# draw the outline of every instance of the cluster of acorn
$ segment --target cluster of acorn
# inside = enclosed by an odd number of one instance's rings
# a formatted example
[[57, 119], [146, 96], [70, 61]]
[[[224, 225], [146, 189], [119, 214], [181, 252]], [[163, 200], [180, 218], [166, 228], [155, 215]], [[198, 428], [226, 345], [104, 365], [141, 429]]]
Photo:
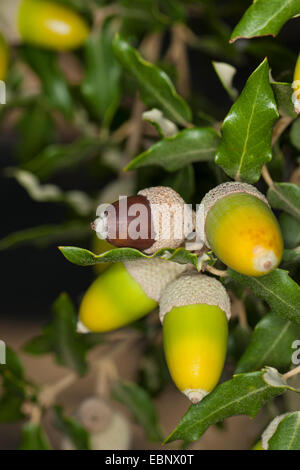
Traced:
[[[156, 258], [117, 263], [109, 268], [95, 280], [83, 297], [80, 308], [79, 332], [107, 332], [124, 326], [144, 316], [159, 306], [159, 314], [163, 327], [163, 340], [167, 364], [175, 384], [193, 403], [197, 403], [214, 388], [219, 380], [225, 361], [228, 331], [227, 321], [230, 317], [230, 300], [222, 283], [213, 277], [199, 273], [189, 264], [180, 264]], [[252, 185], [230, 182], [218, 186], [209, 192], [201, 202], [199, 209], [203, 215], [201, 223], [203, 229], [205, 246], [213, 251], [224, 264], [241, 273], [253, 276], [260, 276], [268, 273], [278, 266], [282, 256], [283, 244], [279, 227], [265, 197]], [[176, 248], [184, 243], [184, 239], [166, 239], [163, 220], [155, 211], [158, 203], [178, 209], [174, 214], [184, 211], [184, 201], [173, 189], [165, 187], [155, 187], [140, 191], [137, 196], [128, 197], [128, 211], [133, 203], [143, 204], [148, 212], [147, 221], [154, 230], [154, 236], [136, 240], [129, 236], [127, 224], [130, 219], [121, 217], [118, 210], [119, 202], [114, 203], [116, 220], [111, 220], [112, 215], [106, 214], [107, 239], [112, 245], [137, 248], [150, 255], [163, 248]], [[116, 229], [114, 238], [110, 238], [110, 228], [113, 224]], [[127, 233], [127, 237], [117, 238], [121, 232]], [[190, 226], [182, 235], [187, 237]], [[175, 218], [171, 223], [173, 227], [177, 224]]]

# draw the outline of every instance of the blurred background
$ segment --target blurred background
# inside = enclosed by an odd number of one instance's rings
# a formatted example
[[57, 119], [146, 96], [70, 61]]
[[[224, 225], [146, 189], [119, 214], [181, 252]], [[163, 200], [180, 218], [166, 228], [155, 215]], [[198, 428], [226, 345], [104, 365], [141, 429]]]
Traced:
[[[76, 310], [85, 291], [99, 273], [99, 268], [76, 266], [66, 261], [57, 248], [60, 244], [80, 246], [98, 253], [106, 250], [90, 231], [90, 223], [94, 218], [97, 204], [117, 199], [119, 194], [132, 194], [145, 187], [162, 184], [172, 186], [189, 202], [198, 203], [207, 190], [226, 179], [222, 171], [213, 165], [198, 163], [189, 168], [192, 183], [187, 187], [185, 169], [169, 174], [161, 168], [149, 167], [122, 175], [122, 169], [132, 158], [160, 138], [154, 128], [140, 118], [144, 108], [139, 99], [134, 81], [121, 67], [113, 54], [112, 38], [118, 31], [150, 61], [156, 63], [170, 76], [178, 91], [190, 104], [196, 125], [212, 125], [218, 129], [232, 103], [211, 62], [222, 62], [232, 65], [236, 70], [232, 86], [240, 91], [249, 75], [267, 55], [275, 81], [291, 82], [299, 46], [300, 17], [287, 23], [276, 38], [243, 39], [229, 45], [231, 32], [251, 2], [247, 0], [134, 0], [56, 0], [50, 3], [70, 9], [80, 17], [88, 29], [87, 38], [65, 51], [65, 44], [47, 42], [47, 31], [39, 30], [36, 37], [25, 40], [14, 34], [15, 10], [7, 11], [7, 0], [0, 0], [0, 24], [6, 43], [8, 63], [2, 78], [6, 84], [6, 103], [0, 106], [1, 201], [0, 260], [2, 272], [0, 338], [20, 355], [28, 376], [34, 383], [41, 384], [58, 381], [69, 373], [67, 368], [56, 363], [53, 355], [31, 355], [24, 352], [23, 346], [40, 332], [53, 319], [52, 304], [63, 291], [72, 299]], [[159, 359], [151, 352], [153, 331], [158, 328], [155, 314], [134, 326], [131, 346], [115, 354], [118, 377], [139, 383], [153, 396], [161, 427], [165, 435], [172, 430], [188, 407], [188, 402], [171, 384], [158, 348]], [[191, 448], [208, 449], [248, 449], [254, 442], [266, 423], [265, 411], [253, 423], [246, 417], [231, 418], [221, 427], [213, 427]], [[70, 416], [85, 397], [92, 395], [95, 377], [89, 373], [57, 398]], [[298, 151], [282, 144], [274, 158], [270, 170], [278, 182], [289, 179], [295, 168], [295, 157]], [[130, 446], [134, 449], [161, 448], [160, 442], [152, 442], [134, 421], [129, 410], [115, 401], [112, 405], [128, 418], [133, 435]], [[0, 423], [0, 449], [15, 449], [20, 445], [21, 422]], [[45, 426], [53, 447], [61, 447], [61, 436], [50, 416], [45, 418]], [[229, 377], [234, 368], [234, 359], [239, 347], [232, 335], [227, 363], [224, 378]], [[26, 12], [24, 22], [30, 24], [31, 8], [41, 8], [32, 4]], [[109, 366], [109, 381], [114, 373]]]

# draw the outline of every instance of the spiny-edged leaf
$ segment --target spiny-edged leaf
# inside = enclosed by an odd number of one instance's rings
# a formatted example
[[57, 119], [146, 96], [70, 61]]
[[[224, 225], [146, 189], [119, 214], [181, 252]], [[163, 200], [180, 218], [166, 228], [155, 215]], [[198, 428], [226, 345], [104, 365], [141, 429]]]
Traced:
[[92, 115], [97, 119], [103, 119], [104, 125], [109, 126], [118, 104], [120, 97], [120, 66], [113, 53], [112, 46], [112, 38], [111, 21], [106, 21], [97, 34], [90, 36], [86, 42], [85, 47], [86, 76], [80, 87], [83, 96]]
[[48, 101], [49, 105], [62, 111], [67, 118], [71, 118], [73, 110], [72, 97], [68, 86], [66, 80], [57, 63], [57, 58], [55, 53], [28, 46], [22, 46], [22, 55], [24, 59], [39, 77], [42, 83], [44, 93], [43, 95]]
[[268, 442], [268, 450], [300, 450], [300, 411], [294, 411], [296, 412], [288, 413], [280, 422], [276, 430]]
[[274, 367], [283, 372], [288, 369], [291, 363], [291, 358], [293, 351], [291, 348], [292, 343], [300, 337], [300, 327], [291, 322], [280, 317], [275, 312], [270, 312], [261, 320], [257, 324], [253, 333], [250, 344], [239, 361], [235, 373], [242, 373], [250, 371], [259, 370], [266, 365]]
[[166, 137], [170, 137], [178, 133], [178, 128], [175, 123], [166, 118], [160, 110], [154, 108], [144, 112], [142, 115], [143, 120], [153, 125], [161, 137], [162, 138]]
[[191, 112], [189, 107], [185, 101], [178, 95], [172, 83], [166, 73], [159, 68], [144, 60], [137, 51], [127, 42], [117, 34], [113, 41], [114, 52], [122, 65], [136, 80], [141, 93], [141, 96], [146, 105], [150, 107], [155, 107], [162, 110], [166, 116], [178, 123], [184, 126], [191, 118]]
[[252, 37], [269, 35], [276, 36], [284, 24], [292, 17], [300, 13], [300, 0], [255, 0], [245, 13], [242, 18], [233, 31], [231, 38], [231, 43], [240, 38], [252, 38]]
[[259, 277], [252, 277], [243, 275], [228, 268], [229, 275], [235, 280], [251, 290], [256, 295], [266, 301], [274, 312], [284, 318], [290, 320], [300, 326], [300, 286], [289, 276], [287, 271], [280, 269], [275, 270], [269, 274]]
[[284, 242], [284, 246], [289, 249], [294, 248], [300, 246], [300, 221], [296, 219], [290, 215], [286, 213], [282, 213], [279, 218], [280, 227]]
[[63, 433], [68, 436], [71, 441], [77, 450], [90, 450], [90, 439], [89, 434], [79, 421], [74, 418], [69, 417], [65, 415], [61, 406], [55, 406], [53, 410], [54, 410], [54, 423], [57, 429], [58, 429]]
[[60, 246], [59, 249], [69, 262], [82, 266], [89, 266], [101, 263], [130, 261], [140, 259], [150, 259], [157, 257], [182, 264], [192, 263], [200, 271], [198, 256], [182, 248], [173, 249], [165, 248], [158, 251], [151, 255], [146, 255], [138, 250], [131, 248], [117, 248], [101, 254], [97, 255], [88, 250], [77, 247]]
[[291, 143], [298, 149], [296, 150], [300, 150], [300, 118], [299, 118], [292, 124], [290, 132], [290, 137]]
[[18, 379], [24, 380], [24, 368], [22, 363], [17, 353], [10, 348], [11, 347], [6, 346], [6, 364], [0, 366], [0, 375], [1, 375], [5, 376], [9, 370], [9, 375], [13, 375]]
[[299, 264], [300, 262], [300, 245], [298, 248], [292, 249], [288, 249], [284, 250], [283, 257], [283, 262], [287, 263], [288, 264]]
[[267, 368], [262, 371], [236, 375], [230, 380], [219, 385], [199, 403], [191, 406], [181, 420], [179, 424], [166, 441], [168, 443], [178, 439], [192, 442], [200, 438], [202, 434], [206, 431], [208, 427], [230, 416], [245, 414], [253, 418], [259, 411], [265, 402], [283, 393], [289, 387], [282, 383], [278, 383], [277, 386], [266, 383], [264, 376], [270, 368]]
[[49, 442], [48, 438], [40, 424], [37, 424], [33, 422], [28, 422], [23, 426], [22, 431], [20, 450], [51, 450], [51, 446]]
[[280, 115], [290, 117], [294, 119], [298, 116], [295, 112], [294, 107], [292, 100], [293, 89], [290, 83], [280, 82], [272, 82], [271, 85], [274, 93], [277, 106]]
[[143, 427], [149, 440], [154, 441], [162, 441], [163, 437], [162, 432], [158, 423], [158, 417], [151, 396], [142, 388], [136, 384], [131, 382], [119, 382], [113, 389], [113, 398], [123, 404], [129, 409], [137, 423]]
[[86, 372], [87, 366], [85, 355], [87, 349], [86, 344], [80, 335], [76, 332], [77, 326], [77, 321], [75, 309], [70, 299], [67, 294], [61, 294], [55, 302], [52, 309], [54, 313], [52, 322], [44, 328], [41, 336], [33, 339], [26, 344], [24, 348], [26, 352], [33, 354], [43, 354], [47, 352], [54, 353], [56, 360], [59, 364], [63, 365], [75, 370], [78, 374], [82, 375]]
[[271, 150], [272, 128], [275, 121], [278, 117], [275, 99], [269, 80], [269, 67], [266, 58], [253, 73], [249, 78], [240, 96], [231, 108], [224, 121], [222, 127], [222, 140], [216, 154], [215, 162], [222, 167], [227, 174], [234, 179], [252, 183], [259, 181], [262, 165], [271, 160], [272, 156]]
[[54, 242], [63, 242], [64, 240], [77, 239], [81, 239], [87, 236], [90, 232], [90, 230], [86, 223], [76, 221], [72, 221], [59, 225], [44, 225], [31, 228], [12, 233], [0, 240], [0, 251], [5, 250], [18, 245], [22, 245], [31, 244], [40, 247], [44, 247]]
[[151, 165], [157, 165], [162, 167], [169, 171], [175, 171], [193, 162], [214, 160], [213, 159], [220, 140], [219, 134], [212, 128], [195, 128], [182, 130], [174, 136], [164, 139], [156, 143], [146, 151], [139, 155], [130, 162], [126, 169], [129, 170]]
[[88, 137], [83, 137], [70, 144], [54, 144], [47, 147], [38, 155], [28, 162], [23, 166], [24, 169], [35, 174], [40, 178], [43, 179], [47, 178], [58, 171], [71, 167], [71, 168], [75, 168], [80, 162], [85, 161], [99, 154], [101, 146], [99, 139]]
[[277, 209], [281, 209], [290, 214], [298, 220], [300, 220], [300, 186], [290, 183], [274, 183], [269, 189], [267, 193], [267, 197], [272, 207]]

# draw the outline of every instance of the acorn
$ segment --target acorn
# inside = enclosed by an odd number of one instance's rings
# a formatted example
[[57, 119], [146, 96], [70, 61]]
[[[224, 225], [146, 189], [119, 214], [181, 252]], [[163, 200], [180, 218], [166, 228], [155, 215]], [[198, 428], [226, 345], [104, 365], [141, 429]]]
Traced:
[[113, 265], [106, 270], [94, 281], [85, 294], [80, 305], [78, 331], [83, 333], [88, 331], [99, 332], [107, 332], [120, 328], [133, 322], [146, 315], [155, 309], [162, 292], [169, 282], [173, 280], [186, 269], [188, 269], [188, 265], [181, 265], [170, 261], [166, 261], [158, 259], [129, 261], [124, 263], [117, 263]]
[[[127, 450], [130, 448], [131, 438], [131, 432], [130, 425], [125, 417], [120, 413], [111, 407], [111, 405], [102, 399], [95, 397], [91, 397], [83, 401], [76, 413], [76, 417], [83, 426], [90, 434], [90, 444], [91, 450]], [[68, 437], [65, 437], [62, 441], [61, 448], [64, 450], [75, 450], [75, 447]]]
[[225, 264], [237, 272], [251, 276], [261, 276], [267, 274], [276, 268], [281, 261], [283, 250], [283, 242], [278, 222], [271, 210], [267, 200], [254, 186], [248, 184], [236, 182], [229, 182], [218, 186], [206, 194], [201, 203], [199, 209], [202, 220], [201, 225], [204, 231], [203, 236], [207, 247], [211, 248], [219, 259]]
[[92, 226], [96, 231], [99, 236], [105, 239], [114, 246], [135, 248], [148, 254], [151, 254], [163, 248], [176, 248], [181, 245], [186, 238], [193, 230], [193, 211], [184, 201], [178, 193], [169, 187], [158, 186], [139, 191], [137, 195], [120, 199], [111, 205], [111, 210], [107, 209], [102, 212]]
[[89, 34], [90, 30], [88, 25], [77, 12], [70, 8], [55, 2], [44, 0], [10, 0], [3, 3], [0, 8], [0, 28], [10, 43], [17, 43], [24, 42], [48, 49], [52, 49], [60, 51], [74, 49], [84, 44]]
[[0, 33], [0, 80], [4, 81], [6, 77], [8, 68], [9, 60], [9, 51], [8, 46], [3, 36]]
[[185, 273], [168, 285], [160, 300], [160, 318], [163, 325], [163, 340], [166, 359], [169, 370], [173, 380], [178, 389], [188, 397], [193, 404], [202, 400], [206, 395], [212, 391], [217, 384], [221, 375], [226, 355], [228, 332], [228, 321], [230, 317], [230, 302], [227, 292], [221, 283], [214, 278], [196, 273]]
[[293, 87], [294, 92], [293, 95], [293, 100], [295, 111], [298, 115], [300, 112], [300, 55], [299, 53], [294, 72]]

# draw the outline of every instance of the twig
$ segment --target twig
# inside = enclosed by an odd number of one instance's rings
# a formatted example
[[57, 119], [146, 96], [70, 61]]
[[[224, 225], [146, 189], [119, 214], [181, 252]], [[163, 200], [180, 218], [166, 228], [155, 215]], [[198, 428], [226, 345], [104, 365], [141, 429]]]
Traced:
[[275, 184], [274, 183], [266, 165], [265, 164], [262, 168], [262, 173], [261, 173], [263, 178], [269, 187], [271, 187]]
[[294, 119], [288, 116], [284, 116], [280, 118], [276, 123], [273, 130], [272, 142], [272, 146], [273, 146], [285, 130], [290, 124], [293, 120]]
[[178, 71], [178, 90], [181, 95], [186, 98], [190, 93], [190, 74], [186, 43], [183, 38], [183, 34], [181, 34], [182, 24], [178, 24], [172, 27], [172, 37], [170, 46], [167, 52], [165, 57], [170, 59], [170, 61], [174, 63]]
[[287, 380], [287, 379], [296, 375], [300, 373], [300, 366], [297, 367], [286, 373], [282, 376], [283, 380]]
[[210, 265], [206, 264], [204, 264], [203, 267], [205, 270], [211, 273], [220, 277], [224, 277], [228, 276], [228, 272], [225, 270], [220, 270]]
[[231, 309], [232, 313], [232, 317], [237, 317], [240, 325], [243, 329], [248, 330], [249, 330], [249, 327], [247, 319], [247, 315], [246, 310], [244, 304], [244, 298], [246, 293], [244, 292], [243, 296], [241, 300], [236, 297], [233, 293], [230, 293], [232, 300]]

